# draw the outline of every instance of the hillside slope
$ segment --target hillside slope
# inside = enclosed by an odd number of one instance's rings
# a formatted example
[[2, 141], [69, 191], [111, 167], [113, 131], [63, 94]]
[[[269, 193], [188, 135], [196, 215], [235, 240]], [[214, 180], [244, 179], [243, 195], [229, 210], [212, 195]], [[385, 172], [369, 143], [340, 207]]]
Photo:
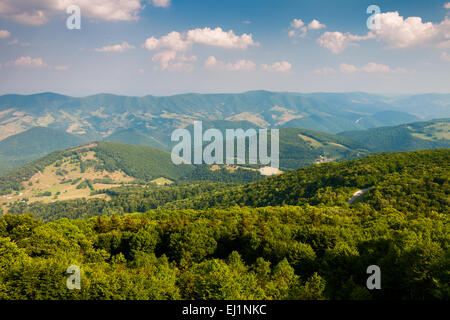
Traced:
[[327, 163], [301, 169], [278, 176], [268, 178], [243, 186], [234, 187], [224, 191], [200, 195], [191, 199], [182, 200], [166, 204], [163, 208], [172, 209], [188, 208], [197, 209], [204, 209], [212, 207], [248, 206], [257, 207], [288, 205], [318, 204], [348, 206], [348, 201], [356, 191], [370, 188], [356, 203], [362, 201], [370, 203], [375, 209], [390, 205], [403, 212], [418, 210], [425, 212], [436, 210], [441, 213], [448, 213], [450, 189], [449, 183], [450, 175], [450, 148], [436, 150], [374, 155], [366, 158], [350, 161], [335, 163]]
[[176, 183], [184, 183], [196, 181], [237, 182], [246, 183], [263, 178], [258, 171], [240, 168], [222, 168], [214, 171], [210, 166], [176, 165], [171, 161], [171, 153], [147, 146], [138, 146], [108, 142], [96, 142], [61, 151], [56, 151], [42, 158], [10, 172], [0, 177], [0, 210], [7, 210], [12, 204], [17, 203], [21, 204], [39, 202], [49, 203], [61, 200], [68, 200], [86, 198], [108, 198], [104, 191], [115, 187], [135, 185], [164, 185]]
[[[0, 158], [2, 158], [4, 167], [9, 170], [22, 166], [26, 163], [44, 156], [54, 151], [65, 149], [79, 145], [80, 145], [86, 142], [83, 138], [62, 131], [44, 127], [34, 127], [26, 131], [9, 137], [1, 141], [0, 142]], [[6, 171], [0, 167], [0, 175]]]
[[375, 128], [361, 131], [350, 131], [337, 134], [344, 137], [350, 138], [363, 144], [370, 150], [375, 152], [396, 151], [410, 151], [427, 149], [446, 148], [450, 148], [450, 119], [439, 119], [431, 121], [411, 123], [399, 126]]

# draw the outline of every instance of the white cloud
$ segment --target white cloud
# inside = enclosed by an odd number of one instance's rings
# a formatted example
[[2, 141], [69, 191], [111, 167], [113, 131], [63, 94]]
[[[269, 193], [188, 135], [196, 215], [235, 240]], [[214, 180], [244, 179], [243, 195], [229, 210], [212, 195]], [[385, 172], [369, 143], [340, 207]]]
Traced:
[[301, 38], [305, 37], [309, 29], [310, 30], [316, 30], [321, 29], [326, 27], [325, 25], [320, 23], [317, 19], [313, 19], [307, 26], [301, 19], [294, 19], [291, 23], [291, 27], [288, 33], [289, 37], [294, 38]]
[[163, 51], [154, 55], [152, 59], [153, 62], [156, 62], [160, 64], [161, 70], [165, 70], [169, 67], [169, 63], [176, 58], [177, 53], [175, 52], [177, 51]]
[[150, 0], [150, 2], [153, 6], [158, 7], [169, 7], [171, 3], [171, 1], [169, 0]]
[[373, 72], [377, 72], [384, 73], [395, 72], [389, 66], [381, 64], [373, 63], [375, 62], [370, 62], [361, 68], [362, 71], [371, 73]]
[[308, 29], [311, 30], [315, 30], [325, 28], [326, 26], [325, 24], [321, 24], [318, 20], [314, 19], [308, 24]]
[[256, 66], [256, 65], [253, 61], [249, 60], [240, 60], [234, 63], [231, 62], [227, 63], [217, 60], [217, 58], [213, 56], [209, 56], [211, 57], [208, 57], [204, 64], [206, 68], [211, 69], [218, 69], [230, 71], [250, 71], [255, 70]]
[[[423, 23], [421, 17], [409, 17], [405, 19], [396, 12], [387, 12], [379, 15], [380, 17], [381, 28], [373, 31], [378, 41], [383, 41], [389, 48], [405, 48], [419, 45], [430, 44], [432, 42], [439, 41], [444, 38], [450, 39], [450, 22], [445, 20], [439, 25], [429, 22]], [[446, 37], [445, 33], [448, 33]]]
[[399, 73], [406, 72], [406, 70], [402, 68], [397, 68], [393, 69], [389, 66], [372, 62], [370, 62], [360, 68], [357, 67], [351, 64], [342, 63], [339, 68], [339, 70], [343, 73], [347, 73], [347, 74], [359, 72], [374, 73]]
[[450, 2], [448, 2], [444, 4], [444, 8], [449, 9], [450, 9]]
[[[147, 1], [143, 0], [2, 0], [0, 4], [0, 16], [4, 18], [10, 19], [22, 24], [33, 25], [42, 25], [48, 22], [51, 15], [60, 15], [67, 16], [66, 10], [69, 5], [78, 5], [81, 9], [83, 17], [101, 20], [112, 21], [130, 21], [138, 19], [140, 11], [143, 10]], [[149, 3], [156, 7], [167, 7], [171, 4], [169, 0], [150, 0]]]
[[419, 17], [409, 17], [405, 19], [396, 12], [386, 12], [378, 15], [380, 22], [380, 28], [371, 31], [363, 36], [359, 36], [348, 33], [337, 32], [326, 32], [316, 41], [319, 45], [328, 49], [336, 54], [341, 52], [350, 46], [358, 46], [357, 42], [362, 40], [375, 39], [383, 44], [387, 47], [393, 49], [409, 48], [419, 46], [446, 47], [450, 47], [450, 19], [447, 17], [439, 23], [425, 22]]
[[446, 52], [442, 52], [441, 55], [441, 59], [445, 61], [450, 62], [450, 54]]
[[196, 29], [190, 30], [183, 34], [176, 31], [173, 31], [160, 38], [151, 37], [146, 40], [143, 46], [150, 51], [154, 50], [165, 49], [173, 51], [185, 51], [191, 48], [193, 44], [201, 44], [215, 47], [219, 47], [229, 49], [246, 49], [250, 46], [257, 46], [259, 43], [254, 42], [251, 34], [236, 35], [233, 30], [225, 31], [220, 28], [210, 29], [212, 28], [205, 28], [201, 29]]
[[0, 30], [0, 39], [4, 39], [10, 37], [10, 35], [11, 35], [9, 31], [5, 30]]
[[159, 70], [166, 71], [164, 70], [173, 71], [193, 71], [193, 65], [186, 62], [190, 62], [198, 60], [196, 56], [187, 57], [184, 55], [179, 56], [177, 52], [172, 50], [167, 50], [155, 54], [151, 60], [159, 65]]
[[[230, 71], [252, 71], [256, 70], [256, 63], [250, 60], [245, 60], [243, 59], [236, 62], [230, 62], [226, 63], [217, 59], [215, 56], [210, 56], [205, 60], [204, 66], [209, 69], [214, 69]], [[276, 62], [270, 65], [266, 64], [262, 64], [261, 67], [262, 70], [270, 72], [288, 72], [292, 70], [292, 64], [286, 61], [279, 61], [281, 62]]]
[[235, 63], [229, 63], [225, 66], [227, 70], [232, 71], [250, 71], [255, 69], [256, 65], [253, 61], [249, 60], [240, 60]]
[[219, 65], [219, 61], [213, 56], [209, 56], [205, 62], [205, 64], [204, 62], [205, 67], [210, 68], [214, 68]]
[[339, 68], [339, 70], [343, 73], [354, 73], [358, 71], [358, 68], [355, 66], [350, 64], [342, 63]]
[[291, 24], [291, 26], [295, 29], [299, 29], [304, 26], [304, 22], [300, 19], [294, 19]]
[[292, 67], [291, 63], [290, 63], [286, 61], [279, 61], [281, 62], [276, 62], [271, 65], [263, 64], [262, 66], [263, 70], [265, 70], [271, 72], [287, 72], [291, 71]]
[[[39, 10], [35, 10], [37, 11], [29, 12], [20, 12], [8, 15], [2, 15], [15, 21], [22, 24], [31, 25], [37, 26], [45, 24], [47, 21], [47, 19], [43, 11]], [[0, 9], [0, 14], [2, 13]]]
[[5, 64], [6, 66], [25, 67], [44, 67], [48, 65], [41, 59], [43, 58], [32, 58], [29, 56], [22, 56], [13, 61], [10, 61]]
[[252, 34], [243, 34], [239, 36], [234, 33], [233, 30], [225, 31], [219, 27], [214, 29], [208, 28], [189, 30], [187, 33], [187, 40], [193, 43], [203, 44], [205, 45], [225, 48], [230, 49], [246, 49], [250, 46], [259, 45], [253, 41]]
[[100, 48], [96, 48], [95, 51], [98, 52], [124, 52], [136, 48], [126, 42], [122, 42], [122, 44], [121, 44], [106, 46]]
[[190, 41], [186, 40], [184, 36], [180, 32], [173, 31], [168, 34], [158, 39], [154, 37], [148, 38], [144, 44], [144, 47], [149, 50], [167, 49], [177, 51], [184, 51], [190, 48], [192, 44]]
[[371, 33], [366, 36], [360, 36], [354, 35], [350, 33], [342, 33], [337, 31], [335, 32], [325, 32], [321, 37], [317, 39], [317, 43], [321, 46], [328, 49], [333, 53], [336, 54], [340, 53], [345, 50], [349, 46], [356, 46], [358, 45], [354, 42], [368, 39], [374, 37]]

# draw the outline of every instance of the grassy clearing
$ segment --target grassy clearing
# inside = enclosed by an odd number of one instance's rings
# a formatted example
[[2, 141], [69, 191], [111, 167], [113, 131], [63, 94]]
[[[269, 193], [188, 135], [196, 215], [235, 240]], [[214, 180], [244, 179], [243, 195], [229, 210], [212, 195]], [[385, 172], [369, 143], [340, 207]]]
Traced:
[[[47, 203], [54, 202], [58, 200], [69, 200], [83, 198], [109, 198], [106, 194], [91, 195], [91, 191], [108, 189], [132, 183], [136, 180], [121, 171], [110, 172], [104, 171], [96, 171], [91, 165], [82, 172], [80, 162], [73, 157], [66, 157], [61, 160], [57, 161], [35, 174], [28, 180], [23, 182], [24, 190], [5, 195], [0, 198], [0, 210], [7, 211], [8, 205], [15, 202], [26, 202], [30, 203], [40, 201]], [[98, 161], [94, 151], [82, 153], [81, 158], [82, 162], [89, 161]], [[167, 179], [161, 178], [156, 180], [162, 184], [168, 184], [173, 182]], [[85, 182], [90, 181], [91, 187]]]

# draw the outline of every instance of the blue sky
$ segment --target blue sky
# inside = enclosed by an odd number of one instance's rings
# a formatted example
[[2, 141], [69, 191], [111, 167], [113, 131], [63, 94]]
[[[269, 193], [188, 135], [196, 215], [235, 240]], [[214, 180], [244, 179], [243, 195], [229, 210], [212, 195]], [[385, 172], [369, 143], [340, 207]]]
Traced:
[[[323, 91], [343, 92], [356, 91], [383, 93], [397, 93], [450, 92], [450, 3], [445, 1], [359, 1], [229, 0], [225, 1], [201, 0], [2, 0], [0, 7], [0, 94], [13, 93], [32, 93], [49, 91], [78, 96], [107, 92], [128, 95], [165, 95], [189, 92], [239, 92], [262, 89], [276, 91], [310, 92]], [[66, 26], [68, 4], [78, 4], [81, 10], [81, 30], [69, 30]], [[372, 4], [380, 6], [379, 29], [369, 30], [365, 24], [369, 16], [365, 10]]]

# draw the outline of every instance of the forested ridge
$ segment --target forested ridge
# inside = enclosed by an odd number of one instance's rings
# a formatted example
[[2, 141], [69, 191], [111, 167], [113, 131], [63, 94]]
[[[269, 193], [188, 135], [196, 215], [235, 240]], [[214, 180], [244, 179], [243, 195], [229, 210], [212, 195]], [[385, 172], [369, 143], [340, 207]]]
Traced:
[[450, 148], [449, 134], [450, 118], [444, 118], [430, 121], [409, 123], [397, 126], [381, 127], [358, 131], [349, 131], [340, 133], [341, 136], [346, 137], [364, 144], [367, 148], [373, 152], [391, 152], [408, 151], [432, 149], [443, 148]]
[[167, 203], [163, 208], [170, 209], [182, 209], [186, 208], [201, 209], [212, 207], [227, 207], [235, 205], [257, 207], [287, 205], [301, 205], [307, 203], [313, 205], [334, 205], [347, 206], [347, 201], [354, 192], [360, 189], [370, 188], [369, 192], [365, 194], [363, 199], [375, 208], [380, 209], [386, 206], [393, 206], [398, 210], [408, 212], [437, 210], [441, 212], [448, 211], [449, 201], [449, 195], [450, 149], [441, 149], [439, 150], [373, 155], [366, 158], [345, 162], [321, 164], [301, 169], [278, 176], [268, 178], [249, 184], [207, 194], [202, 194], [193, 198]]
[[[172, 163], [170, 153], [149, 146], [138, 146], [109, 142], [97, 142], [66, 150], [53, 152], [42, 158], [10, 172], [0, 177], [0, 195], [5, 195], [15, 191], [20, 191], [24, 189], [23, 183], [27, 181], [35, 174], [49, 166], [65, 158], [76, 158], [82, 171], [88, 167], [93, 167], [97, 171], [115, 172], [119, 170], [136, 179], [136, 183], [147, 184], [154, 179], [162, 177], [176, 181], [187, 181], [191, 182], [200, 181], [233, 182], [247, 183], [261, 178], [261, 173], [239, 168], [232, 173], [224, 168], [216, 171], [209, 170], [209, 166], [203, 165], [196, 166], [184, 164], [178, 166]], [[96, 152], [97, 161], [82, 161], [80, 156], [90, 151]]]
[[[34, 207], [35, 218], [28, 214], [5, 214], [0, 219], [0, 299], [419, 299], [450, 299], [449, 212], [449, 169], [450, 149], [437, 150], [377, 155], [353, 161], [317, 165], [242, 186], [208, 183], [156, 188], [124, 187], [106, 191], [113, 198], [96, 207], [91, 200], [69, 204], [56, 203]], [[68, 290], [66, 286], [66, 268], [76, 264], [82, 271], [81, 290]], [[382, 275], [382, 290], [368, 290], [366, 268], [371, 265], [379, 265]], [[350, 206], [347, 199], [359, 189], [370, 189]], [[65, 215], [76, 208], [78, 213], [74, 215]], [[27, 207], [17, 211], [27, 213]]]

